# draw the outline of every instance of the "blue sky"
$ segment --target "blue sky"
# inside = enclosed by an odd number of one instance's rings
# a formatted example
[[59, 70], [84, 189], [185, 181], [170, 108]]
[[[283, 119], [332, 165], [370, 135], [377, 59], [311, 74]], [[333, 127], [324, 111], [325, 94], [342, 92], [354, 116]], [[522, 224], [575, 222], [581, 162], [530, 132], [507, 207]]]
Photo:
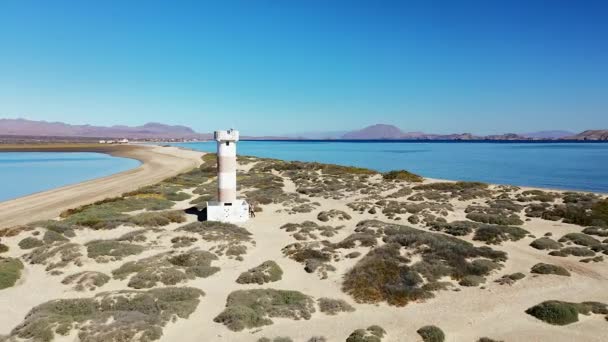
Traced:
[[469, 132], [480, 134], [560, 129], [578, 131], [590, 128], [608, 128], [608, 3], [600, 1], [288, 1], [278, 0], [254, 1], [53, 1], [1, 0], [0, 5], [0, 117], [108, 125], [117, 124], [139, 125], [150, 121], [188, 125], [201, 132], [227, 127], [237, 127], [246, 134], [276, 134], [353, 129], [376, 123], [395, 124], [404, 130], [442, 133]]

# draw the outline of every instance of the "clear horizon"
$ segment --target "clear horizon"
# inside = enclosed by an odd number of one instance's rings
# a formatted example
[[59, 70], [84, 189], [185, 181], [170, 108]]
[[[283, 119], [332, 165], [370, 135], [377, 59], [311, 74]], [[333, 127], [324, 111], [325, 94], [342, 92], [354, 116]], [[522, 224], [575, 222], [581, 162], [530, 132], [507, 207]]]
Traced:
[[95, 4], [66, 1], [47, 3], [36, 1], [5, 1], [0, 6], [0, 117], [97, 125], [139, 125], [149, 122], [184, 125], [202, 132], [224, 127], [237, 127], [248, 135], [268, 135], [351, 130], [378, 123], [389, 123], [405, 130], [439, 134], [469, 132], [479, 135], [557, 130], [579, 131], [608, 128], [608, 43], [607, 5], [599, 1], [518, 1], [501, 4], [473, 0], [457, 4], [450, 2], [344, 1], [332, 2], [310, 1], [297, 3], [229, 1], [218, 4], [191, 1], [130, 3], [111, 1]]

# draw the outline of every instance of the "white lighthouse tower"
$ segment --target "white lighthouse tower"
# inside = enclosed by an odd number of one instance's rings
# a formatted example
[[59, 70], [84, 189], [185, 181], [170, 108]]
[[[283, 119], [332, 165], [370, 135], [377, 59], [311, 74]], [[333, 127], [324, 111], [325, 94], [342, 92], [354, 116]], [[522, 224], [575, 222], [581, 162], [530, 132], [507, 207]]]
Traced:
[[237, 192], [236, 169], [237, 164], [236, 157], [236, 143], [239, 139], [239, 132], [233, 129], [225, 131], [214, 131], [214, 137], [217, 142], [218, 185], [218, 201], [207, 202], [206, 213], [206, 219], [209, 221], [234, 222], [244, 222], [248, 220], [249, 216], [249, 205], [246, 201], [237, 199]]

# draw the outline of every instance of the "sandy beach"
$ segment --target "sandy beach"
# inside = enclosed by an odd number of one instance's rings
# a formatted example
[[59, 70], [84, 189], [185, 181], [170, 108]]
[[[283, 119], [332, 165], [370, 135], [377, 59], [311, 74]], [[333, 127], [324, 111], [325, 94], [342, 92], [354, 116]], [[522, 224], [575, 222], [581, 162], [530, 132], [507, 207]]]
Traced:
[[113, 175], [34, 194], [8, 201], [0, 202], [0, 226], [5, 227], [22, 224], [38, 220], [55, 218], [64, 210], [104, 199], [110, 197], [118, 196], [125, 192], [158, 182], [164, 179], [189, 170], [199, 165], [202, 153], [171, 147], [165, 147], [146, 145], [112, 145], [90, 144], [48, 144], [46, 145], [0, 145], [0, 152], [91, 152], [106, 153], [114, 156], [135, 159], [142, 163], [139, 167]]
[[[246, 223], [237, 225], [198, 222], [190, 208], [216, 196], [215, 157], [207, 154], [201, 167], [158, 184], [135, 191], [119, 200], [74, 210], [57, 217], [63, 209], [135, 189], [197, 166], [201, 154], [172, 148], [139, 147], [127, 153], [149, 156], [147, 171], [130, 172], [65, 188], [20, 199], [22, 204], [2, 207], [3, 216], [21, 224], [43, 218], [53, 220], [0, 231], [1, 240], [8, 249], [2, 257], [23, 262], [23, 270], [13, 286], [0, 290], [0, 333], [13, 340], [47, 336], [56, 341], [158, 340], [163, 341], [344, 341], [358, 333], [373, 339], [348, 341], [423, 341], [417, 330], [430, 324], [441, 329], [446, 341], [507, 341], [603, 341], [608, 333], [607, 308], [608, 269], [604, 257], [608, 252], [604, 216], [593, 216], [598, 228], [589, 231], [584, 209], [593, 212], [607, 201], [604, 195], [425, 179], [399, 174], [394, 178], [368, 170], [320, 164], [290, 162], [248, 157], [239, 157], [238, 174], [240, 196], [258, 204], [258, 213]], [[599, 304], [562, 325], [551, 324], [525, 312], [544, 301]], [[159, 312], [137, 304], [78, 316], [71, 313], [78, 301], [101, 301], [122, 296], [138, 296], [158, 303]], [[560, 207], [580, 210], [581, 217], [567, 216], [576, 222], [566, 223]], [[539, 263], [549, 264], [567, 275], [535, 270]], [[54, 299], [59, 317], [44, 303]], [[41, 197], [35, 206], [25, 199]], [[35, 306], [38, 314], [25, 318]], [[54, 196], [63, 198], [57, 205]]]

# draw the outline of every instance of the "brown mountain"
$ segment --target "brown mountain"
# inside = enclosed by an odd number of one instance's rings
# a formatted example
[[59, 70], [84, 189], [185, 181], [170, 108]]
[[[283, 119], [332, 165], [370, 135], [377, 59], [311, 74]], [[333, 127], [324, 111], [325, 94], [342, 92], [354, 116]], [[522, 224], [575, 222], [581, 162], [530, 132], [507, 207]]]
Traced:
[[208, 138], [209, 134], [203, 135], [198, 133], [186, 126], [174, 125], [167, 125], [159, 123], [150, 123], [140, 126], [132, 127], [120, 125], [110, 127], [86, 125], [74, 125], [58, 122], [37, 121], [22, 119], [0, 119], [0, 135], [7, 136], [27, 136], [50, 137], [73, 137], [118, 138], [141, 139], [195, 139]]
[[585, 140], [604, 141], [608, 141], [608, 130], [587, 130], [573, 136], [569, 136], [562, 139], [573, 140]]
[[343, 135], [341, 139], [400, 139], [404, 134], [400, 129], [392, 125], [380, 124], [376, 124], [371, 126], [366, 127], [360, 130], [350, 132]]

